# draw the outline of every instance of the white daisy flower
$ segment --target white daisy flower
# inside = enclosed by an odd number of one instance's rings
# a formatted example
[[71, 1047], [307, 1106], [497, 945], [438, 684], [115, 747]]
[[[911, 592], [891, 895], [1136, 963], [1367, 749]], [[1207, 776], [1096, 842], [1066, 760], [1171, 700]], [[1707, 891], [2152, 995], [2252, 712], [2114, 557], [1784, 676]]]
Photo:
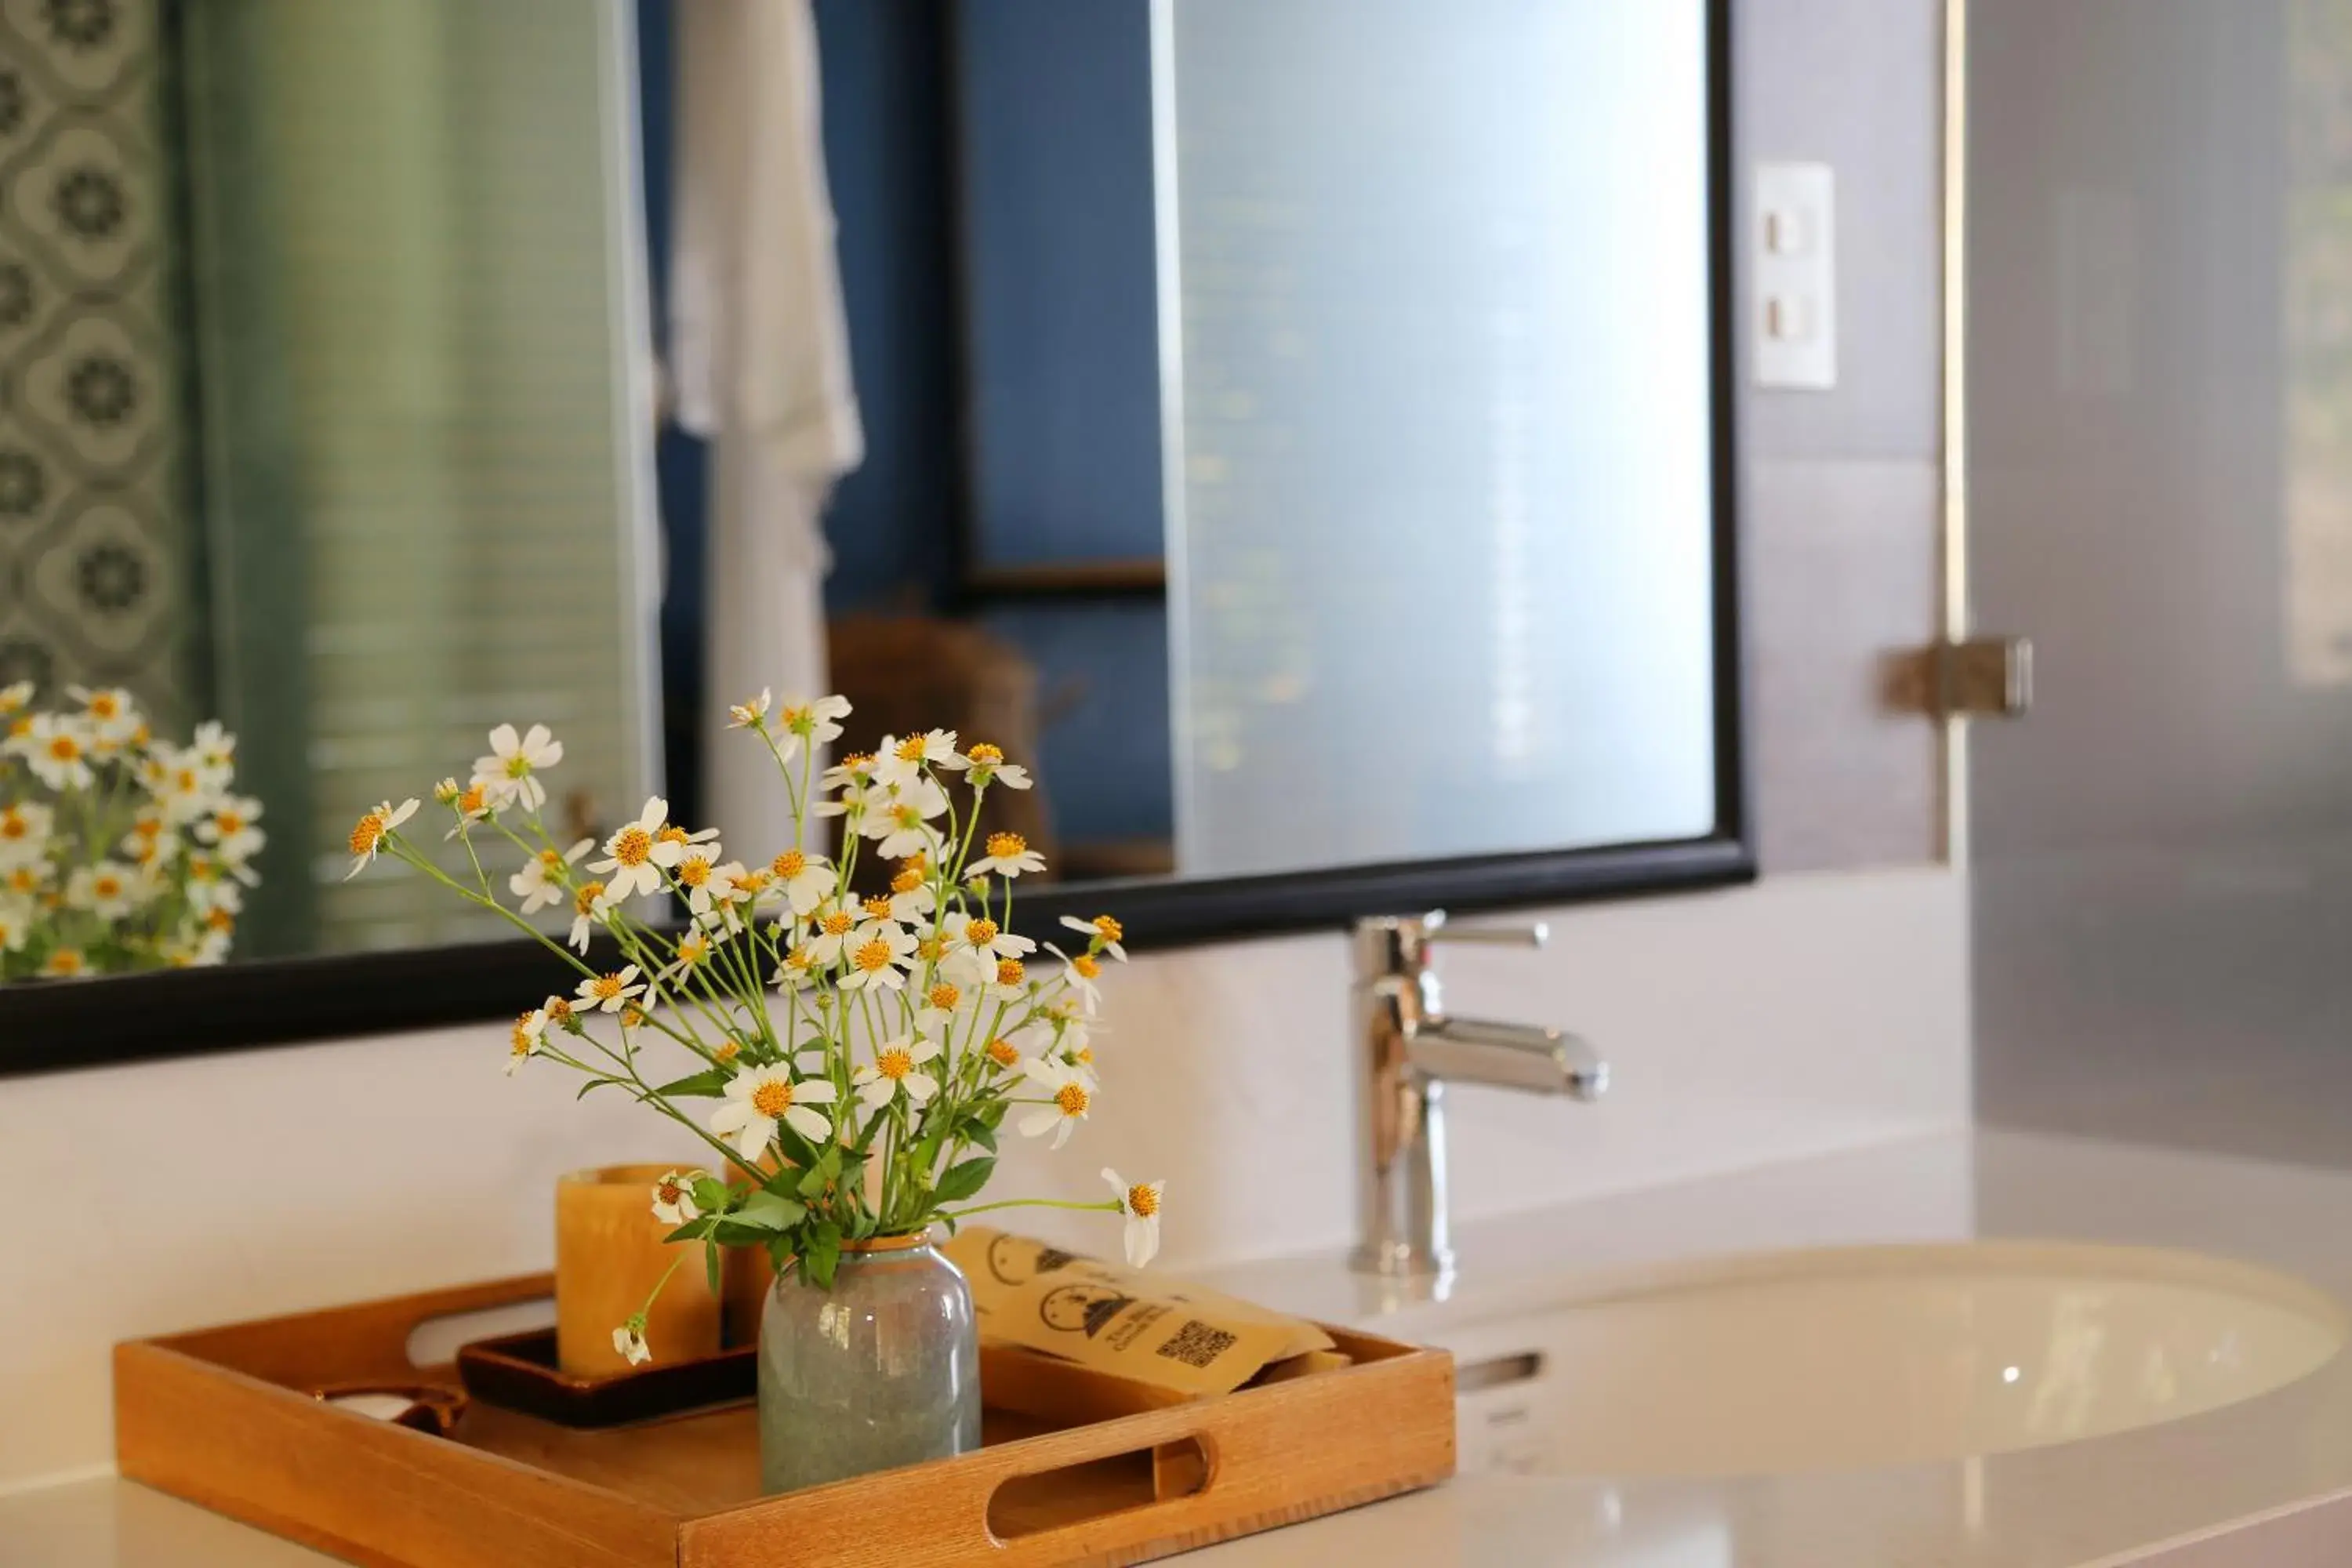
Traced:
[[772, 985], [780, 992], [790, 993], [806, 989], [815, 983], [815, 972], [820, 966], [812, 948], [806, 943], [791, 949], [770, 979]]
[[736, 1075], [726, 1087], [724, 1102], [711, 1114], [710, 1130], [724, 1140], [747, 1162], [756, 1162], [766, 1152], [781, 1121], [812, 1143], [822, 1143], [832, 1135], [832, 1123], [815, 1106], [832, 1103], [836, 1097], [833, 1084], [819, 1077], [795, 1081], [789, 1068], [780, 1065], [754, 1068]]
[[929, 882], [922, 860], [911, 860], [903, 864], [891, 881], [887, 901], [891, 918], [904, 923], [915, 923], [937, 909], [937, 896]]
[[636, 965], [631, 964], [617, 972], [582, 979], [575, 989], [575, 995], [588, 1005], [584, 1010], [617, 1013], [626, 1004], [645, 991], [645, 985], [637, 981], [639, 971]]
[[1069, 915], [1061, 916], [1059, 923], [1066, 928], [1088, 936], [1091, 948], [1121, 962], [1126, 962], [1127, 954], [1121, 943], [1124, 934], [1122, 923], [1109, 914], [1096, 916], [1090, 921]]
[[354, 858], [352, 866], [345, 879], [355, 877], [377, 857], [386, 838], [418, 810], [419, 802], [411, 797], [395, 809], [388, 801], [363, 814], [349, 836], [348, 847]]
[[674, 1226], [686, 1225], [699, 1217], [700, 1212], [693, 1198], [691, 1185], [694, 1180], [704, 1173], [700, 1172], [680, 1173], [673, 1170], [666, 1173], [652, 1188], [652, 1214], [662, 1223]]
[[819, 856], [811, 855], [796, 847], [779, 853], [768, 868], [788, 900], [794, 918], [806, 917], [834, 893], [838, 882], [838, 873]]
[[1022, 1135], [1032, 1138], [1053, 1132], [1053, 1149], [1061, 1148], [1078, 1121], [1087, 1117], [1094, 1093], [1076, 1071], [1064, 1064], [1030, 1058], [1023, 1063], [1023, 1073], [1046, 1091], [1048, 1102], [1029, 1109], [1017, 1125]]
[[67, 979], [82, 977], [89, 973], [88, 957], [79, 949], [62, 945], [53, 949], [42, 963], [38, 972], [45, 978]]
[[34, 922], [34, 909], [28, 902], [14, 899], [0, 899], [0, 953], [21, 951], [30, 936]]
[[674, 990], [688, 977], [701, 971], [709, 962], [716, 950], [716, 941], [702, 930], [691, 929], [679, 936], [676, 944], [674, 962], [663, 969], [656, 977], [659, 985]]
[[968, 877], [992, 874], [1015, 879], [1024, 873], [1042, 871], [1045, 864], [1041, 855], [1028, 847], [1024, 838], [1017, 833], [999, 832], [989, 835], [985, 844], [987, 854], [983, 858], [971, 863], [965, 869]]
[[875, 782], [874, 772], [877, 758], [871, 752], [852, 752], [844, 756], [820, 775], [820, 786], [825, 793], [863, 795]]
[[215, 805], [211, 816], [195, 826], [194, 837], [211, 846], [223, 859], [238, 864], [250, 860], [266, 845], [266, 836], [257, 825], [264, 808], [257, 798], [224, 796]]
[[937, 833], [927, 825], [948, 810], [949, 803], [945, 792], [929, 777], [918, 777], [903, 784], [878, 786], [868, 793], [857, 825], [860, 835], [877, 841], [876, 852], [887, 858], [897, 859], [929, 855], [937, 847]]
[[509, 891], [521, 900], [520, 912], [527, 916], [563, 901], [571, 867], [576, 865], [594, 845], [593, 838], [583, 838], [565, 850], [559, 851], [551, 847], [543, 848], [509, 878]]
[[12, 716], [28, 707], [36, 689], [35, 683], [30, 680], [20, 680], [0, 688], [0, 718]]
[[1006, 958], [1024, 959], [1036, 951], [1036, 943], [1028, 938], [1000, 928], [993, 921], [959, 911], [950, 913], [942, 923], [941, 933], [952, 946], [967, 947], [984, 957], [991, 964]]
[[588, 948], [593, 930], [608, 922], [609, 912], [615, 906], [604, 881], [590, 880], [574, 889], [572, 896], [575, 918], [568, 936], [569, 945], [584, 954]]
[[929, 1037], [946, 1035], [957, 1021], [961, 1011], [967, 1011], [964, 989], [950, 979], [940, 978], [932, 984], [925, 994], [924, 1005], [914, 1016], [917, 1033]]
[[193, 760], [197, 767], [216, 781], [216, 786], [226, 784], [233, 773], [236, 738], [216, 721], [206, 721], [198, 726], [185, 754]]
[[789, 763], [804, 745], [814, 749], [838, 738], [843, 731], [837, 721], [852, 712], [852, 705], [839, 695], [828, 695], [805, 703], [788, 703], [778, 711], [776, 721], [779, 755]]
[[850, 970], [839, 982], [840, 990], [879, 989], [902, 990], [919, 944], [916, 938], [894, 922], [882, 920], [860, 927], [845, 944]]
[[1124, 1231], [1124, 1253], [1130, 1266], [1140, 1268], [1148, 1265], [1160, 1248], [1160, 1224], [1165, 1181], [1128, 1184], [1114, 1169], [1105, 1168], [1100, 1174], [1118, 1194], [1120, 1211], [1126, 1217]]
[[667, 802], [659, 797], [649, 797], [636, 821], [625, 825], [608, 838], [604, 847], [607, 859], [591, 863], [590, 869], [605, 876], [608, 899], [616, 903], [630, 897], [651, 894], [661, 889], [663, 871], [677, 863], [685, 850], [678, 841], [662, 837], [667, 822]]
[[728, 728], [765, 730], [768, 711], [772, 700], [772, 689], [763, 688], [758, 697], [746, 702], [730, 706]]
[[528, 1059], [539, 1050], [549, 1018], [545, 1008], [537, 1008], [524, 1013], [518, 1017], [510, 1029], [510, 1053], [503, 1072], [508, 1076], [513, 1076]]
[[955, 731], [934, 729], [923, 734], [903, 737], [885, 736], [877, 751], [874, 772], [877, 781], [887, 785], [908, 786], [918, 781], [926, 766], [961, 770], [970, 765], [957, 747]]
[[857, 928], [856, 915], [848, 909], [836, 907], [821, 910], [813, 923], [813, 935], [809, 944], [815, 964], [828, 969], [839, 961]]
[[95, 782], [91, 766], [91, 734], [81, 720], [47, 713], [35, 714], [21, 736], [12, 737], [7, 745], [25, 760], [45, 784], [56, 791], [88, 788]]
[[64, 894], [68, 907], [89, 911], [108, 921], [119, 921], [129, 915], [139, 902], [133, 868], [110, 860], [106, 860], [71, 871]]
[[690, 911], [697, 916], [709, 914], [713, 907], [712, 885], [723, 850], [716, 842], [702, 844], [690, 841], [679, 846], [681, 852], [672, 870], [672, 879], [687, 897]]
[[143, 721], [130, 692], [120, 688], [91, 690], [77, 686], [68, 687], [68, 695], [82, 704], [82, 714], [94, 749], [111, 752], [129, 742], [143, 728]]
[[869, 1110], [886, 1105], [902, 1090], [914, 1106], [924, 1106], [937, 1092], [940, 1085], [933, 1076], [919, 1069], [922, 1064], [937, 1058], [940, 1047], [935, 1039], [900, 1037], [878, 1047], [874, 1064], [858, 1066], [852, 1077], [859, 1102]]
[[1072, 993], [1082, 999], [1083, 1011], [1089, 1016], [1100, 1009], [1100, 992], [1096, 983], [1101, 974], [1101, 963], [1092, 954], [1082, 951], [1075, 954], [1066, 953], [1054, 943], [1045, 943], [1045, 950], [1064, 963], [1062, 978]]
[[486, 788], [494, 805], [518, 802], [526, 811], [537, 812], [544, 805], [548, 794], [536, 774], [539, 770], [553, 767], [562, 762], [565, 749], [544, 724], [533, 724], [528, 732], [519, 735], [514, 725], [502, 723], [488, 734], [491, 753], [475, 760], [473, 780]]
[[0, 868], [26, 864], [44, 858], [55, 828], [55, 813], [52, 807], [37, 802], [24, 801], [0, 805]]
[[1000, 1002], [1012, 1003], [1024, 1000], [1028, 996], [1029, 985], [1024, 964], [1019, 959], [998, 959], [992, 973], [980, 988], [982, 994]]
[[613, 1331], [613, 1342], [615, 1350], [631, 1364], [642, 1364], [651, 1360], [651, 1352], [644, 1332], [644, 1321], [639, 1319], [634, 1319]]
[[969, 747], [964, 753], [970, 771], [970, 782], [976, 791], [992, 784], [1002, 784], [1017, 791], [1031, 788], [1032, 781], [1026, 770], [1019, 765], [1006, 763], [1003, 750], [992, 744], [977, 743]]

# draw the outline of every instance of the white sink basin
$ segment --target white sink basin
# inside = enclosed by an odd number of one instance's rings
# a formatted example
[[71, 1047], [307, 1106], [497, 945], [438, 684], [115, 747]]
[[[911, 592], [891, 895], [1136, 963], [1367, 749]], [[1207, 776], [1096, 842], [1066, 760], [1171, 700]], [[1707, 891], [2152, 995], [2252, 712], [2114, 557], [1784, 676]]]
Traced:
[[1463, 1468], [1612, 1476], [1757, 1474], [1948, 1459], [2075, 1441], [2181, 1418], [2277, 1389], [2324, 1366], [2347, 1342], [2347, 1319], [2333, 1300], [2311, 1287], [2266, 1270], [2185, 1253], [2071, 1245], [1986, 1243], [1780, 1253], [1695, 1266], [1622, 1289], [1436, 1333], [1460, 1364]]

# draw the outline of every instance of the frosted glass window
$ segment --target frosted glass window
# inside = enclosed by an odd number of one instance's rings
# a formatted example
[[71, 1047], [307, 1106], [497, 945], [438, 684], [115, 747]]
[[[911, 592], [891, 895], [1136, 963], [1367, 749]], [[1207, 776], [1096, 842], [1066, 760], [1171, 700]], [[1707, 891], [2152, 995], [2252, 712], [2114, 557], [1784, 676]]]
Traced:
[[1706, 6], [1685, 0], [1158, 0], [1154, 40], [1177, 718], [1179, 864], [1192, 876], [1702, 837], [1715, 826]]

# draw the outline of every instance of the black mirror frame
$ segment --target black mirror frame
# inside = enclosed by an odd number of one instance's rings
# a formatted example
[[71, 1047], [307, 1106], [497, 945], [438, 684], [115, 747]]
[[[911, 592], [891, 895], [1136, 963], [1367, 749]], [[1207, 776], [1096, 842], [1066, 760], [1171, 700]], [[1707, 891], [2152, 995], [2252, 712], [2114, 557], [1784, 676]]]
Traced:
[[[1145, 950], [1342, 924], [1370, 914], [1577, 901], [1717, 887], [1753, 880], [1756, 868], [1745, 766], [1734, 339], [1740, 319], [1734, 294], [1729, 0], [1707, 0], [1713, 554], [1715, 827], [1703, 837], [1643, 844], [1386, 864], [1228, 879], [1118, 880], [1040, 889], [1023, 898], [1024, 927], [1043, 931], [1061, 917], [1115, 910], [1128, 931], [1127, 946]], [[534, 942], [517, 942], [267, 961], [86, 982], [30, 983], [0, 990], [0, 1077], [506, 1020], [549, 993], [568, 990], [575, 975]]]

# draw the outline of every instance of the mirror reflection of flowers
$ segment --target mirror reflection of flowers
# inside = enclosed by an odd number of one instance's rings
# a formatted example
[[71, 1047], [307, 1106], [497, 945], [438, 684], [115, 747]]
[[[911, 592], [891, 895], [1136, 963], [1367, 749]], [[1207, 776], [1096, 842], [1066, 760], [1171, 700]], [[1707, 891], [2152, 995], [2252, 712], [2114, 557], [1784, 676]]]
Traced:
[[[844, 1244], [926, 1232], [988, 1210], [1029, 1204], [1121, 1215], [1127, 1257], [1139, 1267], [1157, 1252], [1164, 1183], [1111, 1181], [1110, 1199], [974, 1201], [993, 1174], [1001, 1130], [1062, 1146], [1083, 1125], [1101, 1089], [1096, 1058], [1105, 962], [1126, 959], [1117, 919], [1063, 917], [1064, 942], [1039, 944], [1013, 927], [1017, 886], [1045, 863], [1014, 835], [979, 833], [986, 793], [1032, 783], [998, 748], [940, 731], [894, 738], [818, 772], [817, 752], [838, 736], [851, 706], [839, 696], [778, 707], [768, 693], [731, 710], [731, 726], [769, 749], [792, 811], [793, 842], [745, 854], [714, 827], [690, 832], [658, 797], [601, 841], [560, 842], [543, 823], [544, 772], [562, 763], [563, 746], [542, 726], [499, 726], [467, 784], [446, 778], [433, 789], [435, 831], [463, 843], [471, 878], [441, 868], [430, 831], [410, 837], [420, 799], [365, 812], [349, 837], [353, 876], [388, 857], [530, 933], [573, 972], [574, 985], [523, 1009], [509, 1030], [509, 1073], [544, 1060], [632, 1098], [702, 1141], [711, 1169], [674, 1173], [650, 1191], [650, 1205], [677, 1243], [700, 1242], [716, 1289], [722, 1247], [758, 1246], [827, 1289]], [[616, 1329], [614, 1341], [633, 1361], [650, 1357], [643, 1311]], [[888, 862], [887, 893], [853, 892], [861, 859]], [[567, 942], [540, 926], [549, 910], [571, 921]]]
[[156, 736], [128, 692], [68, 689], [74, 707], [55, 711], [34, 709], [32, 682], [0, 688], [0, 981], [64, 978], [218, 963], [227, 956], [246, 890], [259, 882], [252, 863], [265, 844], [260, 802], [234, 793], [236, 739], [215, 722], [203, 723], [186, 746]]

